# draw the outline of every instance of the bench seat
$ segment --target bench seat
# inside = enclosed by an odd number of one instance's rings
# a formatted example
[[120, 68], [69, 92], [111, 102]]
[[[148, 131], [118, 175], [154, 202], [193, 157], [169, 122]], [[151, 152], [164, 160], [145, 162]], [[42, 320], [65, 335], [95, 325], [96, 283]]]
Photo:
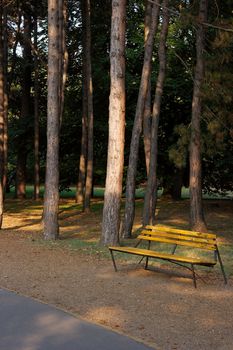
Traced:
[[216, 261], [211, 259], [207, 260], [198, 258], [191, 257], [187, 257], [178, 255], [163, 253], [152, 250], [144, 249], [140, 249], [136, 247], [115, 247], [117, 246], [111, 247], [110, 245], [109, 249], [110, 251], [114, 250], [119, 252], [142, 256], [146, 257], [162, 259], [163, 260], [176, 261], [182, 263], [187, 263], [197, 265], [210, 266], [214, 266], [216, 263]]

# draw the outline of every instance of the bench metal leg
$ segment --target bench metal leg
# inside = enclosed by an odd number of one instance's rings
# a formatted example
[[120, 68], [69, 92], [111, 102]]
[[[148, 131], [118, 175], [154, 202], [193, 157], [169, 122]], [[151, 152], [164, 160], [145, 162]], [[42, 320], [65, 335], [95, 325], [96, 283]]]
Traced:
[[[148, 256], [146, 259], [145, 269], [147, 269], [148, 265]], [[150, 240], [148, 243], [148, 248], [146, 249], [150, 250], [151, 242]], [[143, 260], [145, 257], [146, 256], [142, 256], [142, 257], [139, 262], [138, 264], [140, 264]]]
[[143, 256], [138, 263], [139, 264], [142, 262], [145, 257], [146, 256]]
[[196, 275], [194, 270], [194, 266], [195, 265], [191, 264], [192, 273], [193, 275], [193, 279], [194, 287], [197, 288], [196, 279]]
[[227, 284], [227, 280], [223, 265], [219, 250], [218, 251], [218, 246], [217, 249], [217, 255], [220, 265], [224, 280], [225, 284]]
[[177, 247], [177, 244], [175, 244], [172, 250], [172, 251], [173, 256], [175, 252]]
[[[138, 247], [138, 246], [141, 242], [143, 240], [139, 240], [135, 246], [134, 245], [135, 248]], [[138, 263], [139, 264], [143, 261], [144, 257], [145, 256], [143, 256]]]
[[[148, 267], [148, 265], [149, 257], [146, 257], [146, 260], [145, 269], [149, 268]], [[149, 241], [148, 244], [148, 250], [150, 250], [151, 246], [151, 241]]]
[[110, 250], [110, 252], [112, 259], [113, 265], [116, 272], [117, 272], [117, 269], [114, 257], [112, 250]]

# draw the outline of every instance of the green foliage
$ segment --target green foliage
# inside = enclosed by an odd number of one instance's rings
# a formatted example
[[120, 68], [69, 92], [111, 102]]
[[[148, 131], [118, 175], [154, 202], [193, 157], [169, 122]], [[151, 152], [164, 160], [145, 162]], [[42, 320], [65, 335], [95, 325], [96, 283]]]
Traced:
[[[204, 187], [207, 192], [218, 191], [225, 192], [233, 189], [232, 166], [231, 155], [233, 151], [233, 116], [232, 109], [233, 97], [232, 93], [233, 79], [233, 36], [231, 32], [222, 30], [212, 29], [209, 33], [210, 40], [208, 43], [208, 49], [206, 57], [206, 84], [203, 93], [203, 97], [205, 102], [203, 114], [203, 127], [205, 130], [203, 140], [203, 144], [204, 160], [203, 164], [204, 174]], [[233, 28], [233, 20], [230, 12], [225, 12], [225, 19], [222, 14], [217, 23], [219, 27]], [[229, 2], [224, 2], [220, 4], [219, 10], [223, 13], [229, 8]]]
[[174, 163], [177, 168], [181, 169], [186, 167], [187, 165], [188, 147], [190, 138], [190, 134], [189, 129], [183, 124], [181, 124], [174, 127], [174, 135], [175, 133], [178, 137], [176, 144], [172, 144], [168, 152], [169, 152], [169, 160]]
[[[198, 2], [172, 1], [170, 7], [172, 11], [167, 46], [167, 72], [162, 103], [159, 131], [159, 174], [160, 184], [173, 181], [173, 175], [181, 169], [184, 174], [183, 183], [187, 183], [188, 165], [189, 127], [191, 118], [191, 106], [193, 86], [193, 72], [195, 61], [195, 35], [196, 31]], [[206, 27], [206, 71], [205, 84], [202, 94], [203, 103], [202, 124], [203, 184], [205, 190], [209, 192], [218, 191], [232, 190], [232, 162], [230, 157], [233, 152], [233, 116], [232, 112], [233, 60], [233, 33], [212, 27]], [[69, 0], [66, 39], [69, 56], [68, 77], [65, 95], [64, 115], [61, 127], [60, 141], [60, 180], [63, 187], [68, 188], [72, 183], [76, 183], [80, 150], [82, 106], [82, 30], [80, 1]], [[109, 68], [111, 0], [93, 0], [92, 5], [91, 21], [92, 41], [92, 64], [94, 95], [94, 182], [101, 185], [105, 183], [108, 134], [108, 108], [110, 79]], [[9, 170], [13, 175], [16, 165], [16, 150], [25, 142], [28, 154], [28, 181], [33, 182], [34, 161], [33, 150], [33, 137], [34, 119], [33, 115], [34, 75], [32, 73], [32, 100], [27, 102], [32, 105], [32, 114], [25, 120], [21, 120], [22, 74], [25, 62], [22, 57], [20, 39], [14, 58], [13, 51], [16, 40], [16, 31], [18, 19], [18, 5], [22, 5], [33, 16], [38, 5], [36, 1], [18, 2], [12, 2], [9, 6], [8, 21], [9, 47], [8, 64], [9, 62], [8, 76], [11, 86], [9, 102]], [[125, 170], [128, 162], [129, 147], [139, 88], [144, 51], [144, 1], [129, 0], [127, 6], [126, 57], [126, 123], [125, 146]], [[46, 150], [47, 78], [47, 20], [46, 16], [47, 6], [46, 1], [40, 2], [38, 47], [39, 59], [39, 96], [41, 181], [44, 181]], [[218, 1], [209, 3], [209, 22], [217, 27], [232, 28], [232, 1]], [[140, 145], [137, 184], [144, 183], [146, 176], [143, 143], [141, 139]], [[152, 100], [153, 98], [158, 68], [157, 52], [159, 35], [156, 36], [154, 48], [152, 78]]]

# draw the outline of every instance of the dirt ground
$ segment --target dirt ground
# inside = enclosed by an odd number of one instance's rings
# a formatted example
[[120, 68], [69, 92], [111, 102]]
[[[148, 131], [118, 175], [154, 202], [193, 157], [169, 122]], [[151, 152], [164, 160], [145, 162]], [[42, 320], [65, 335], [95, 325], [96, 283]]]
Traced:
[[[129, 263], [123, 262], [119, 263], [119, 272], [115, 274], [110, 260], [98, 254], [87, 254], [83, 251], [67, 249], [60, 245], [42, 245], [38, 239], [41, 234], [40, 211], [31, 208], [30, 214], [26, 211], [16, 212], [7, 212], [4, 218], [3, 230], [0, 235], [0, 286], [37, 299], [63, 309], [77, 316], [120, 332], [150, 345], [156, 349], [201, 350], [211, 349], [228, 350], [233, 350], [233, 282], [230, 276], [228, 285], [224, 285], [222, 277], [218, 272], [201, 271], [201, 275], [205, 277], [206, 283], [198, 280], [198, 288], [194, 290], [190, 275], [181, 269], [157, 264], [154, 271], [147, 271], [133, 262]], [[87, 215], [69, 212], [61, 214], [62, 224], [61, 231], [69, 235], [73, 232], [79, 232], [81, 227], [85, 231], [92, 231], [88, 225], [92, 224], [93, 231], [99, 231], [101, 222], [99, 215], [95, 213]], [[225, 209], [219, 216], [227, 214]]]

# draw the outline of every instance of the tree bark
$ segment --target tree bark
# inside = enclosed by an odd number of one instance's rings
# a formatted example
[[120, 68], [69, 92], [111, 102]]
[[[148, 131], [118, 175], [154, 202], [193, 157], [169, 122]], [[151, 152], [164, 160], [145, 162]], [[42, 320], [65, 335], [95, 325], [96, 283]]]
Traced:
[[172, 196], [172, 199], [175, 200], [181, 200], [182, 196], [183, 177], [184, 170], [183, 168], [179, 169], [176, 169], [176, 171], [173, 176]]
[[143, 139], [144, 145], [145, 161], [146, 165], [147, 177], [149, 176], [150, 153], [151, 143], [151, 117], [152, 113], [151, 106], [151, 82], [149, 82], [147, 94], [145, 104], [143, 118]]
[[84, 5], [85, 9], [86, 21], [86, 28], [85, 32], [86, 36], [86, 42], [85, 46], [86, 54], [85, 53], [86, 59], [86, 82], [85, 86], [87, 89], [87, 119], [88, 123], [87, 130], [88, 137], [87, 138], [87, 161], [85, 189], [84, 206], [84, 211], [89, 213], [90, 209], [90, 203], [92, 191], [93, 177], [93, 92], [92, 77], [91, 54], [91, 7], [90, 0], [86, 0]]
[[60, 80], [59, 82], [60, 96], [59, 100], [60, 110], [60, 126], [62, 122], [62, 120], [64, 107], [65, 91], [65, 87], [67, 78], [68, 60], [68, 52], [66, 46], [66, 39], [65, 32], [67, 17], [66, 5], [65, 0], [58, 0], [58, 14], [59, 20], [58, 18], [59, 35], [60, 39], [59, 40], [59, 70], [60, 74], [59, 76]]
[[198, 24], [196, 35], [196, 63], [194, 80], [194, 84], [192, 104], [191, 132], [190, 147], [190, 176], [189, 180], [190, 194], [190, 224], [192, 229], [198, 231], [206, 231], [206, 226], [204, 215], [202, 201], [202, 180], [201, 157], [201, 132], [200, 128], [201, 108], [201, 90], [204, 77], [204, 48], [205, 32], [203, 24], [207, 19], [207, 12], [208, 4], [207, 0], [200, 0]]
[[78, 180], [76, 188], [76, 203], [81, 204], [82, 204], [84, 209], [84, 196], [85, 190], [86, 170], [87, 149], [87, 105], [86, 90], [84, 86], [83, 88], [83, 95], [82, 100], [83, 98], [82, 106], [83, 104], [82, 111], [82, 129], [81, 146], [79, 163], [79, 167]]
[[3, 217], [4, 205], [4, 193], [3, 184], [4, 164], [4, 119], [5, 121], [4, 108], [5, 95], [4, 88], [4, 57], [3, 30], [3, 7], [2, 0], [0, 2], [0, 230], [2, 226]]
[[76, 203], [82, 204], [84, 211], [84, 206], [85, 184], [86, 180], [87, 150], [87, 140], [88, 136], [87, 132], [88, 118], [88, 112], [87, 107], [88, 103], [87, 92], [88, 88], [87, 87], [87, 74], [86, 43], [87, 45], [86, 38], [86, 14], [85, 16], [86, 7], [83, 0], [82, 3], [82, 33], [83, 31], [82, 40], [83, 49], [82, 60], [82, 131], [81, 146], [79, 162], [79, 167], [78, 180], [76, 188]]
[[[39, 73], [38, 60], [37, 53], [36, 53], [35, 52], [34, 59], [34, 69], [35, 73], [34, 80], [34, 199], [38, 201], [40, 194], [40, 170], [39, 149], [39, 86], [38, 77]], [[37, 23], [37, 16], [35, 16], [34, 19], [34, 48], [36, 52], [37, 52], [38, 28]]]
[[7, 10], [6, 6], [3, 10], [3, 46], [4, 56], [3, 58], [4, 62], [3, 67], [4, 65], [4, 162], [3, 181], [3, 185], [4, 195], [5, 193], [7, 184], [8, 162], [8, 75], [8, 69], [7, 71], [8, 63], [8, 42], [7, 21]]
[[[24, 66], [23, 70], [22, 87], [22, 103], [21, 116], [22, 128], [24, 128], [31, 116], [31, 92], [30, 94], [31, 87], [31, 65], [32, 61], [31, 52], [31, 15], [25, 11], [24, 14], [24, 29], [23, 52]], [[16, 198], [21, 199], [25, 198], [26, 194], [26, 174], [27, 152], [28, 133], [26, 129], [21, 135], [18, 142], [17, 166], [16, 173]]]
[[[143, 117], [143, 138], [144, 146], [145, 160], [147, 176], [148, 178], [149, 172], [150, 150], [151, 126], [151, 111], [152, 113], [151, 106], [151, 79], [149, 78], [147, 93], [145, 101]], [[150, 26], [151, 26], [151, 15], [152, 15], [151, 11], [152, 9], [150, 4], [148, 0], [147, 1], [147, 5], [145, 11], [144, 35], [144, 44], [146, 44], [147, 39]]]
[[160, 113], [161, 103], [165, 78], [166, 68], [166, 42], [169, 24], [168, 0], [163, 0], [162, 4], [163, 10], [163, 19], [160, 37], [160, 40], [158, 53], [159, 59], [159, 71], [157, 81], [154, 101], [153, 106], [152, 118], [151, 135], [151, 141], [150, 162], [149, 173], [145, 195], [144, 201], [143, 214], [143, 226], [150, 224], [154, 224], [155, 220], [155, 211], [157, 199], [157, 167], [158, 145], [158, 130]]
[[149, 21], [146, 19], [144, 24], [150, 23], [150, 26], [144, 30], [147, 33], [145, 42], [144, 57], [141, 79], [137, 103], [135, 116], [131, 140], [129, 160], [127, 173], [126, 188], [126, 192], [125, 213], [124, 218], [123, 237], [126, 238], [131, 236], [132, 229], [135, 212], [135, 187], [137, 167], [138, 154], [139, 142], [141, 133], [143, 116], [145, 104], [148, 88], [151, 72], [151, 64], [153, 49], [154, 38], [158, 25], [159, 11], [159, 7], [157, 4], [153, 3], [148, 0], [147, 5], [146, 13], [146, 17], [151, 15], [151, 19]]
[[13, 45], [11, 62], [11, 69], [8, 78], [8, 94], [10, 95], [11, 86], [13, 81], [13, 79], [15, 72], [16, 61], [17, 55], [16, 53], [17, 47], [19, 43], [19, 39], [21, 31], [22, 18], [22, 14], [20, 5], [21, 4], [17, 3], [17, 13], [18, 17], [16, 34], [15, 39], [14, 45]]
[[59, 100], [60, 96], [59, 59], [59, 40], [61, 40], [57, 29], [59, 25], [58, 0], [48, 0], [48, 36], [49, 40], [48, 49], [48, 79], [47, 124], [47, 146], [46, 169], [45, 190], [44, 211], [43, 215], [44, 223], [44, 239], [57, 239], [59, 235], [58, 213], [59, 199], [59, 141], [60, 119], [60, 105]]
[[172, 171], [173, 171], [172, 175], [170, 176], [164, 181], [163, 186], [163, 197], [174, 200], [181, 200], [182, 196], [183, 177], [184, 173], [184, 168], [177, 168], [174, 166]]
[[83, 66], [82, 70], [83, 74], [82, 87], [82, 129], [81, 146], [79, 163], [79, 167], [78, 180], [76, 188], [76, 203], [82, 204], [84, 209], [84, 196], [85, 190], [86, 170], [87, 148], [87, 98], [86, 77], [86, 73], [85, 54], [83, 54]]
[[110, 74], [111, 80], [109, 104], [109, 134], [108, 147], [107, 170], [104, 201], [102, 232], [101, 242], [105, 245], [112, 244], [117, 244], [119, 240], [120, 212], [120, 208], [122, 191], [123, 167], [124, 161], [124, 145], [125, 123], [125, 32], [126, 10], [126, 0], [112, 0], [111, 38], [110, 61]]

